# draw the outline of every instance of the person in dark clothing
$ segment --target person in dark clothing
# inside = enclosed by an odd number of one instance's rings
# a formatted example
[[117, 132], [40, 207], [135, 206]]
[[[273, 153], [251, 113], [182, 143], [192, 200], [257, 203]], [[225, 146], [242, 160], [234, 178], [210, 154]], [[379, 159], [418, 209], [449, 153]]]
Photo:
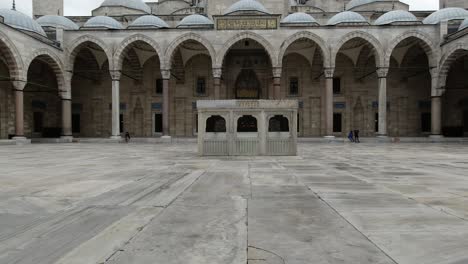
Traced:
[[125, 140], [127, 144], [129, 142], [131, 138], [129, 132], [126, 132], [125, 135]]
[[360, 131], [358, 130], [354, 130], [354, 142], [356, 143], [360, 143], [359, 134]]
[[350, 142], [354, 142], [354, 136], [353, 131], [350, 131], [348, 135], [348, 140], [349, 138]]

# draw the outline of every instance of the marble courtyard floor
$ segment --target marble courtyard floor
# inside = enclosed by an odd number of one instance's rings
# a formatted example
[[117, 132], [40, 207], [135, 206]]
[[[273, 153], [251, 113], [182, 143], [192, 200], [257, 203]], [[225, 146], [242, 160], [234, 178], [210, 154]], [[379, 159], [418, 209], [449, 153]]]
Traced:
[[0, 264], [78, 264], [97, 263], [134, 264], [320, 264], [324, 263], [381, 264], [387, 263], [412, 264], [468, 264], [468, 145], [454, 144], [299, 144], [300, 155], [296, 157], [208, 158], [197, 157], [195, 143], [169, 145], [119, 144], [35, 144], [27, 146], [0, 146]]

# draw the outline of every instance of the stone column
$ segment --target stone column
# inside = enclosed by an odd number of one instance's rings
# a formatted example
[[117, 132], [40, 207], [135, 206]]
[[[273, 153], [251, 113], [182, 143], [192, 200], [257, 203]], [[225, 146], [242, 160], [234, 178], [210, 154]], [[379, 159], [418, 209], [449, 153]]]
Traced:
[[15, 93], [15, 131], [15, 135], [14, 139], [18, 141], [26, 140], [26, 137], [24, 135], [24, 91], [23, 91], [26, 84], [26, 82], [24, 81], [13, 81], [12, 83], [14, 87]]
[[73, 138], [72, 131], [72, 102], [71, 98], [61, 98], [62, 102], [62, 133], [61, 138], [67, 140], [67, 141], [72, 139]]
[[281, 99], [281, 80], [282, 68], [280, 67], [274, 67], [273, 70], [273, 83], [274, 99], [279, 100]]
[[378, 89], [378, 118], [379, 116], [378, 124], [379, 128], [378, 129], [378, 136], [381, 137], [386, 137], [387, 135], [387, 76], [389, 69], [387, 68], [378, 68], [377, 71], [378, 80], [379, 84]]
[[121, 138], [120, 131], [120, 79], [121, 75], [120, 71], [111, 71], [110, 74], [111, 74], [112, 82], [112, 134], [111, 138], [113, 139], [117, 139], [117, 140]]
[[446, 76], [439, 76], [439, 70], [436, 66], [430, 70], [431, 76], [431, 133], [430, 137], [435, 138], [439, 138], [443, 137], [442, 134], [442, 95], [445, 91], [445, 87], [441, 87], [441, 84], [446, 84]]
[[218, 100], [221, 99], [221, 83], [222, 69], [220, 68], [214, 68], [212, 69], [213, 73], [213, 77], [214, 91], [214, 99]]
[[323, 107], [323, 111], [325, 112], [325, 122], [326, 132], [325, 137], [334, 137], [333, 134], [333, 86], [334, 68], [324, 68], [324, 73], [326, 81], [325, 91], [324, 95], [325, 99], [324, 101], [325, 103]]
[[433, 96], [431, 100], [431, 120], [431, 137], [441, 137], [442, 133], [441, 124], [442, 115], [441, 98], [440, 96]]
[[163, 134], [162, 138], [169, 139], [170, 139], [169, 130], [169, 86], [170, 74], [171, 76], [170, 70], [161, 70], [161, 74], [163, 79], [163, 119]]

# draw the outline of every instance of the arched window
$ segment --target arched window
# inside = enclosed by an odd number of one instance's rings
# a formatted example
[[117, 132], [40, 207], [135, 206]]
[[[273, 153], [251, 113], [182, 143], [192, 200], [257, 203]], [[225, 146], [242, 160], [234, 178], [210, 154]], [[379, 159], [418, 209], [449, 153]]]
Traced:
[[274, 117], [270, 118], [269, 123], [269, 132], [289, 132], [289, 122], [287, 118], [281, 115], [275, 115]]
[[206, 122], [206, 132], [219, 133], [225, 133], [226, 131], [226, 122], [224, 118], [218, 115], [214, 115], [214, 116], [209, 117]]
[[258, 132], [257, 121], [257, 119], [251, 115], [244, 115], [238, 119], [237, 126], [237, 132]]

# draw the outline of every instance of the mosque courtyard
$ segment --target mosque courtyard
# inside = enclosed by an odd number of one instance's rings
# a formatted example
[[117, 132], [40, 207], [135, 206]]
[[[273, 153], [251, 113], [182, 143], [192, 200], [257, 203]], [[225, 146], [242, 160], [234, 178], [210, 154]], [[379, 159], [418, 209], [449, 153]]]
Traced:
[[370, 264], [464, 264], [468, 263], [468, 144], [342, 144], [300, 143], [297, 157], [199, 157], [194, 143], [162, 144], [39, 144], [0, 147], [0, 264], [81, 264], [94, 263], [145, 264], [149, 263], [166, 264], [314, 264], [335, 263]]

